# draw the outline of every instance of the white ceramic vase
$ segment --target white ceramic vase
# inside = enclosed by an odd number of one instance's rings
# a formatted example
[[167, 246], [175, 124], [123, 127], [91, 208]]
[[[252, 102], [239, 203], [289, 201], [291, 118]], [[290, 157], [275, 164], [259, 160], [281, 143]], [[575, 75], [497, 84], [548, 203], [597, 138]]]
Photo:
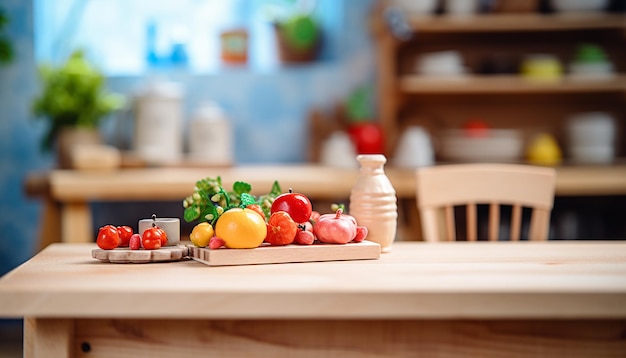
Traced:
[[355, 217], [359, 226], [365, 226], [368, 230], [367, 240], [381, 244], [382, 253], [390, 252], [396, 235], [397, 225], [397, 201], [396, 192], [384, 171], [384, 165], [386, 161], [386, 156], [379, 154], [371, 155], [358, 155], [357, 160], [360, 166], [358, 178], [352, 188], [350, 197], [349, 214]]

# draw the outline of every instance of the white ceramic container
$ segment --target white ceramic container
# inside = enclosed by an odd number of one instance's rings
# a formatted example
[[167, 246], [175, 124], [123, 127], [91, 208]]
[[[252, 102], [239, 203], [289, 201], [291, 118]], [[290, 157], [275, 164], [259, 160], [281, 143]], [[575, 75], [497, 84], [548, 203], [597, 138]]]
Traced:
[[180, 242], [180, 219], [176, 218], [160, 218], [156, 218], [144, 219], [139, 220], [138, 225], [138, 232], [141, 236], [145, 230], [152, 227], [153, 222], [167, 233], [168, 240], [167, 246], [177, 246]]
[[135, 128], [134, 149], [139, 157], [151, 164], [163, 164], [179, 161], [182, 155], [183, 147], [183, 116], [182, 103], [183, 91], [179, 84], [171, 82], [164, 82], [156, 81], [151, 83], [137, 95], [134, 102], [135, 111]]
[[411, 126], [404, 131], [399, 141], [394, 158], [393, 164], [398, 167], [412, 169], [420, 167], [429, 166], [434, 164], [434, 152], [432, 142], [429, 134], [423, 127], [417, 126]]
[[560, 12], [597, 12], [601, 11], [606, 10], [610, 0], [551, 0], [551, 4], [555, 11]]
[[194, 114], [189, 126], [189, 157], [192, 161], [208, 165], [223, 166], [227, 166], [233, 164], [233, 145], [232, 130], [230, 122], [223, 110], [215, 103], [209, 102], [201, 105]]
[[382, 253], [390, 252], [396, 235], [397, 227], [397, 199], [395, 190], [384, 171], [385, 156], [380, 154], [358, 155], [357, 160], [360, 166], [358, 177], [352, 188], [350, 197], [349, 212], [357, 221], [358, 225], [367, 227], [368, 231], [367, 240], [380, 244]]

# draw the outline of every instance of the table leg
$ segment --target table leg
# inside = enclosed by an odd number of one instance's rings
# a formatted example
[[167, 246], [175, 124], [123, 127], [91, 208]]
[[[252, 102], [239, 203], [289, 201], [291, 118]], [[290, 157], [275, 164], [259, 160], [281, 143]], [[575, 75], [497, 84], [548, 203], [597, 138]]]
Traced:
[[48, 357], [52, 358], [61, 357], [71, 357], [73, 349], [74, 329], [74, 321], [69, 319], [39, 319], [27, 316], [24, 320], [24, 357], [28, 358], [33, 357]]
[[92, 230], [92, 217], [89, 203], [84, 202], [64, 203], [62, 208], [61, 219], [62, 224], [61, 235], [62, 242], [69, 243], [73, 242], [74, 243], [93, 242], [94, 240]]
[[43, 205], [42, 216], [40, 222], [39, 245], [38, 250], [41, 251], [50, 244], [60, 242], [61, 234], [60, 222], [59, 203], [53, 201], [50, 197], [46, 196], [43, 201]]

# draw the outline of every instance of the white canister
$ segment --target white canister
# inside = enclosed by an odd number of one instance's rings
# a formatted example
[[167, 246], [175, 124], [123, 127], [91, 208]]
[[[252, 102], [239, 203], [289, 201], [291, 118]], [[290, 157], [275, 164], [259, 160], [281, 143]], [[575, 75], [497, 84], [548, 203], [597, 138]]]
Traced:
[[173, 82], [155, 81], [146, 86], [135, 98], [135, 125], [134, 150], [139, 157], [151, 164], [160, 164], [179, 161], [182, 155], [182, 129], [183, 111], [182, 107], [183, 91], [179, 84]]
[[201, 105], [195, 112], [189, 126], [189, 157], [192, 161], [210, 165], [231, 165], [233, 161], [233, 149], [232, 128], [229, 120], [222, 109], [215, 103], [209, 102]]
[[396, 166], [409, 169], [433, 165], [435, 161], [432, 142], [429, 134], [422, 126], [411, 126], [405, 130], [400, 139], [395, 155], [393, 164]]
[[138, 220], [138, 233], [143, 236], [143, 232], [152, 226], [153, 224], [164, 230], [166, 234], [168, 239], [167, 246], [177, 246], [180, 242], [180, 219], [176, 218], [157, 218], [144, 219]]
[[445, 12], [451, 16], [470, 16], [474, 15], [478, 12], [479, 4], [480, 4], [478, 0], [445, 0]]
[[348, 134], [344, 131], [335, 131], [323, 142], [320, 155], [320, 162], [324, 165], [333, 167], [354, 169], [359, 167], [356, 158], [356, 150], [354, 145]]

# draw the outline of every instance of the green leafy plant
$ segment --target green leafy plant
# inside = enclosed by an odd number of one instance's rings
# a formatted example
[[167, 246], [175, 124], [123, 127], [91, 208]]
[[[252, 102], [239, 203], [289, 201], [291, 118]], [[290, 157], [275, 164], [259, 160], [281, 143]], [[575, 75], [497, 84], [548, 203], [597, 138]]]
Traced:
[[257, 198], [250, 194], [252, 189], [250, 184], [242, 181], [235, 181], [231, 191], [227, 191], [223, 188], [221, 177], [215, 178], [204, 178], [197, 181], [194, 189], [194, 193], [183, 200], [184, 213], [183, 217], [185, 221], [190, 222], [197, 220], [201, 222], [207, 221], [214, 226], [220, 216], [227, 210], [238, 207], [243, 208], [253, 204], [257, 204], [261, 207], [267, 219], [269, 217], [272, 203], [276, 197], [282, 193], [280, 186], [276, 180], [269, 193], [262, 195]]
[[34, 99], [32, 106], [33, 114], [50, 122], [48, 130], [42, 141], [43, 149], [50, 149], [61, 129], [69, 127], [97, 128], [105, 116], [111, 112], [122, 107], [125, 99], [117, 94], [106, 93], [104, 89], [104, 76], [88, 62], [82, 51], [74, 51], [64, 65], [57, 68], [47, 65], [41, 65], [39, 69], [43, 85], [43, 91], [40, 96]]
[[296, 62], [309, 61], [313, 59], [319, 48], [322, 33], [321, 29], [321, 25], [314, 15], [315, 1], [299, 0], [277, 0], [266, 4], [266, 14], [275, 28], [278, 36], [279, 48], [282, 53], [283, 58], [289, 62]]

